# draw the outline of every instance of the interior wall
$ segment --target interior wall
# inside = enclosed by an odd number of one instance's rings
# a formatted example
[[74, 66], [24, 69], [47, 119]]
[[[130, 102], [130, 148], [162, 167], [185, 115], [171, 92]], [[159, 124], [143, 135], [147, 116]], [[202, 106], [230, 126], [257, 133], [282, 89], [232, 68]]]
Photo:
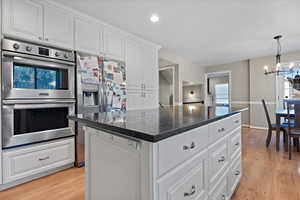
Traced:
[[[267, 128], [267, 124], [261, 101], [263, 99], [265, 99], [272, 122], [275, 123], [276, 97], [276, 75], [264, 75], [264, 69], [263, 69], [265, 65], [271, 66], [275, 64], [275, 56], [273, 55], [271, 56], [261, 57], [237, 62], [214, 66], [209, 66], [205, 68], [205, 72], [212, 72], [231, 71], [231, 78], [232, 88], [231, 92], [232, 101], [232, 105], [239, 105], [248, 106], [248, 111], [242, 113], [243, 121], [244, 124], [248, 124], [252, 127]], [[283, 54], [281, 60], [283, 62], [290, 62], [300, 60], [300, 52], [292, 52], [294, 53]]]
[[[187, 86], [183, 86], [183, 103], [192, 103], [199, 102], [203, 101], [203, 97], [202, 93], [203, 85], [189, 85]], [[193, 91], [193, 94], [191, 94], [191, 91]]]
[[[250, 100], [251, 104], [250, 109], [250, 117], [251, 125], [255, 127], [267, 127], [266, 117], [262, 111], [262, 107], [261, 100], [265, 99], [272, 122], [275, 123], [276, 98], [276, 75], [267, 75], [269, 76], [264, 75], [264, 71], [263, 67], [266, 65], [271, 66], [275, 65], [275, 56], [265, 56], [267, 57], [262, 57], [250, 60]], [[281, 62], [290, 62], [300, 60], [300, 52], [292, 52], [294, 53], [283, 54], [281, 58]]]
[[[159, 52], [159, 58], [162, 59], [170, 61], [177, 64], [178, 66], [178, 88], [176, 89], [178, 93], [177, 97], [179, 97], [178, 101], [175, 103], [182, 104], [183, 88], [183, 80], [191, 82], [194, 84], [203, 84], [204, 78], [205, 68], [200, 66], [200, 65], [190, 62], [184, 58], [180, 56], [179, 56], [165, 48], [161, 48]], [[204, 96], [203, 92], [201, 95]]]
[[[231, 102], [232, 106], [237, 105], [249, 106], [249, 92], [250, 94], [249, 85], [249, 61], [247, 60], [243, 60], [245, 61], [241, 61], [225, 64], [213, 66], [209, 66], [205, 68], [205, 72], [207, 73], [216, 72], [222, 72], [227, 71], [231, 72]], [[243, 124], [249, 124], [250, 122], [250, 114], [249, 110], [242, 113]]]

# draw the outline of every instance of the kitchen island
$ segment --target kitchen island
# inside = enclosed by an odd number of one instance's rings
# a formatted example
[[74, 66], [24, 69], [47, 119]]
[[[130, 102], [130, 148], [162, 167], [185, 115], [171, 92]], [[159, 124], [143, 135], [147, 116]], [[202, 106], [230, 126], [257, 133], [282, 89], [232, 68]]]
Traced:
[[69, 119], [85, 124], [85, 137], [86, 143], [85, 147], [86, 163], [86, 199], [91, 200], [180, 200], [184, 199], [203, 200], [223, 200], [230, 199], [236, 188], [242, 175], [241, 160], [241, 112], [247, 108], [220, 106], [208, 107], [200, 105], [188, 105], [165, 108], [122, 112], [118, 111], [102, 113], [93, 113], [69, 116]]

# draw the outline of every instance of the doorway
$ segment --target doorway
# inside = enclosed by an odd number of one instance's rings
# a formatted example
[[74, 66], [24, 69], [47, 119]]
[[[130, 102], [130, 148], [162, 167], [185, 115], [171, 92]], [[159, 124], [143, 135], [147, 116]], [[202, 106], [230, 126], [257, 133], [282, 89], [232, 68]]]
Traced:
[[223, 72], [218, 72], [206, 73], [205, 76], [205, 105], [211, 106], [216, 105], [221, 106], [219, 105], [226, 106], [230, 105], [231, 101], [231, 72], [229, 71], [225, 71]]
[[161, 106], [173, 106], [175, 101], [174, 92], [175, 94], [175, 66], [168, 66], [159, 69], [159, 102]]

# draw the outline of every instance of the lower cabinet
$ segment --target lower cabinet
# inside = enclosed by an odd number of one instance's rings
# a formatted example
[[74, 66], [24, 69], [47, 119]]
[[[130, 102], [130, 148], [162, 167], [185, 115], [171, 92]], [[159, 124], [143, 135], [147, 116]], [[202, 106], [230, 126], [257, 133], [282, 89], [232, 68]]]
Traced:
[[232, 123], [228, 125], [220, 123], [220, 127], [232, 127], [221, 134], [224, 135], [211, 144], [209, 138], [210, 130], [216, 130], [209, 127], [216, 124], [209, 124], [163, 140], [156, 143], [148, 142], [125, 136], [116, 136], [109, 133], [91, 128], [86, 128], [87, 134], [85, 134], [87, 159], [86, 164], [86, 183], [87, 187], [86, 198], [90, 200], [107, 199], [142, 200], [229, 200], [234, 192], [240, 180], [242, 174], [241, 163], [241, 142], [240, 138], [241, 132], [240, 124], [233, 122], [240, 118], [240, 113], [219, 122]]
[[214, 187], [227, 169], [229, 164], [228, 151], [228, 144], [226, 136], [214, 144], [209, 147], [209, 187], [210, 189]]
[[209, 200], [227, 200], [228, 198], [227, 188], [228, 184], [228, 180], [226, 174], [228, 173], [224, 173], [223, 177], [222, 177], [214, 188], [210, 191], [209, 196]]
[[208, 170], [207, 161], [207, 157], [208, 153], [206, 149], [196, 155], [189, 164], [182, 167], [174, 170], [170, 173], [164, 178], [158, 180], [157, 182], [159, 194], [159, 200], [180, 200], [185, 199], [202, 200], [208, 198], [207, 189], [207, 168]]
[[69, 164], [74, 162], [75, 157], [74, 152], [74, 138], [70, 138], [47, 143], [38, 144], [31, 146], [26, 147], [22, 147], [15, 149], [3, 150], [3, 182], [4, 184], [34, 175], [40, 173], [56, 168]]
[[239, 154], [236, 159], [236, 161], [235, 159], [229, 169], [227, 177], [228, 183], [228, 195], [231, 196], [234, 192], [237, 186], [238, 185], [241, 178], [242, 173], [241, 160], [241, 154]]

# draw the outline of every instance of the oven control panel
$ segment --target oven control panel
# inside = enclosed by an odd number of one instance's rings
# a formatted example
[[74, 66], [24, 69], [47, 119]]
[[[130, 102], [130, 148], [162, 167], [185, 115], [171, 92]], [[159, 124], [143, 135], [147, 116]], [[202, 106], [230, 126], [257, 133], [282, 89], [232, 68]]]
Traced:
[[74, 52], [54, 48], [50, 48], [48, 47], [20, 41], [8, 39], [3, 39], [2, 45], [2, 49], [8, 51], [16, 52], [21, 53], [32, 55], [45, 57], [74, 62], [75, 62], [75, 59]]

